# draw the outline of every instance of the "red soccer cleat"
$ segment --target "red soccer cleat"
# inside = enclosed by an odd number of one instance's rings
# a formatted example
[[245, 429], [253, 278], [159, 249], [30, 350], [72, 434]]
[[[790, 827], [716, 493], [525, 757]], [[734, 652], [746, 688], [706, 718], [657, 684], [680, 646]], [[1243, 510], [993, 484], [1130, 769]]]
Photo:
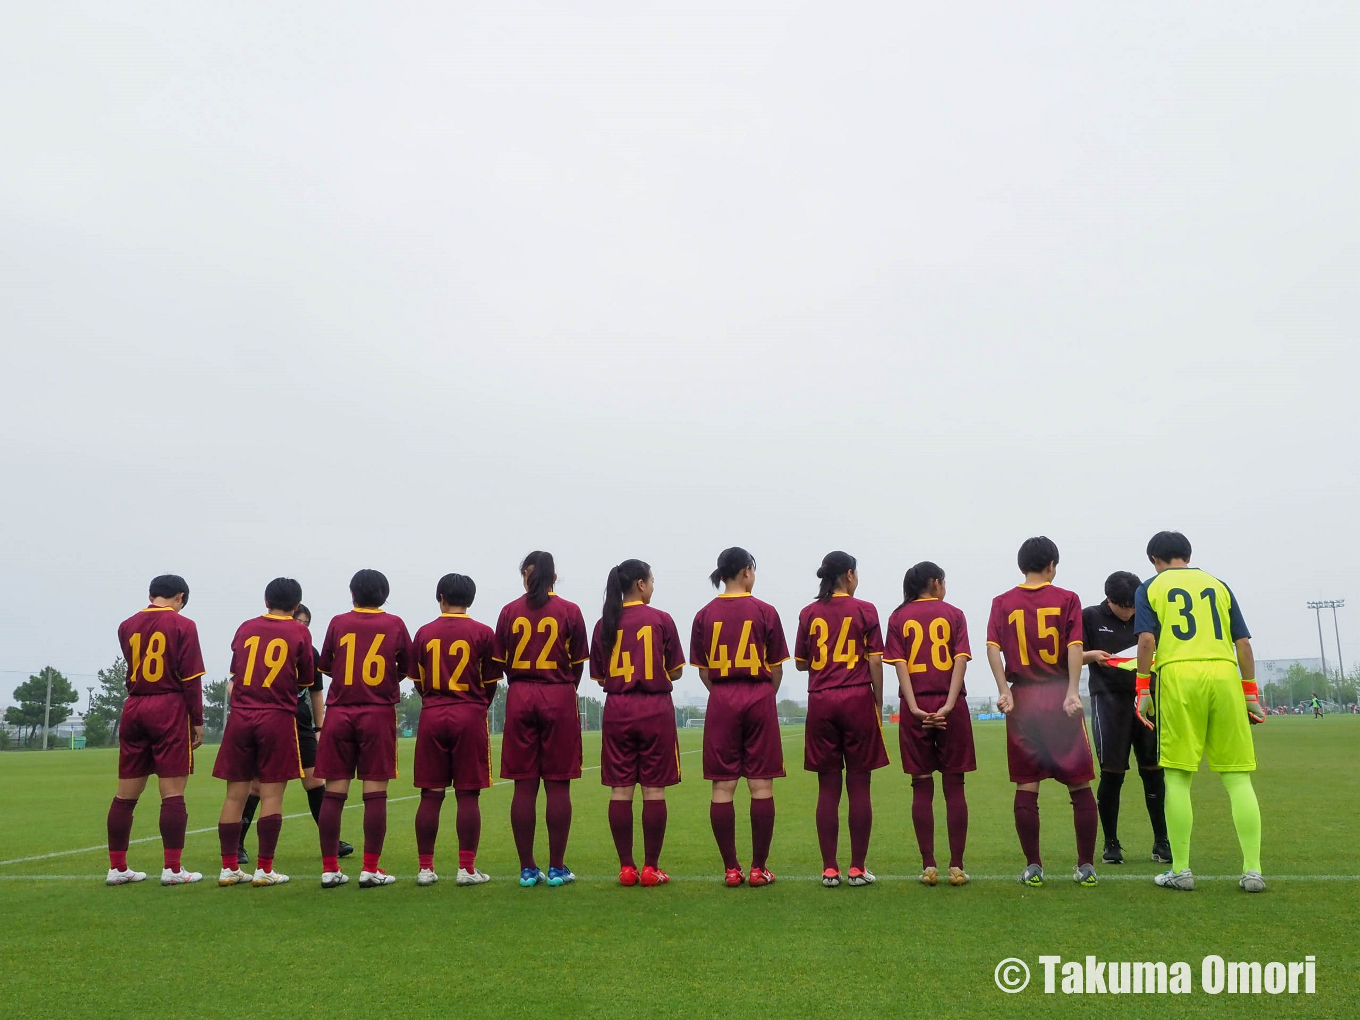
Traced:
[[752, 866], [749, 876], [748, 884], [753, 887], [764, 886], [775, 883], [775, 877], [768, 869]]
[[648, 865], [644, 867], [641, 873], [641, 885], [644, 887], [653, 887], [669, 883], [670, 879], [669, 875], [657, 867]]
[[728, 887], [737, 887], [744, 883], [744, 876], [740, 867], [726, 869], [724, 881]]
[[625, 865], [620, 867], [619, 878], [619, 885], [627, 887], [631, 887], [639, 883], [639, 873], [637, 868], [632, 865]]

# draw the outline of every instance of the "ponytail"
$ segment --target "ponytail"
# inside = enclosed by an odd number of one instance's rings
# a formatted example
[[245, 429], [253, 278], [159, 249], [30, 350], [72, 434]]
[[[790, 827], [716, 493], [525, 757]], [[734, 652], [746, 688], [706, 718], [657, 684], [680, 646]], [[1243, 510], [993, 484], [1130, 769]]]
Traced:
[[833, 551], [825, 556], [815, 576], [821, 580], [817, 600], [823, 602], [829, 602], [836, 588], [849, 571], [856, 569], [857, 561], [855, 557], [842, 551]]
[[712, 571], [709, 578], [712, 585], [716, 588], [723, 582], [733, 579], [748, 567], [754, 568], [756, 564], [753, 556], [743, 548], [737, 547], [731, 547], [722, 551], [718, 557], [716, 569]]
[[555, 580], [555, 563], [551, 553], [544, 551], [533, 551], [527, 555], [521, 563], [520, 570], [525, 579], [527, 591], [527, 602], [530, 608], [539, 609], [548, 602]]
[[922, 597], [934, 580], [944, 580], [945, 574], [941, 567], [931, 561], [921, 561], [909, 568], [905, 574], [903, 584], [904, 605]]
[[618, 627], [625, 595], [640, 581], [645, 581], [651, 574], [651, 568], [647, 563], [638, 559], [628, 559], [611, 569], [606, 583], [601, 625], [601, 637], [606, 643], [612, 655], [618, 636]]

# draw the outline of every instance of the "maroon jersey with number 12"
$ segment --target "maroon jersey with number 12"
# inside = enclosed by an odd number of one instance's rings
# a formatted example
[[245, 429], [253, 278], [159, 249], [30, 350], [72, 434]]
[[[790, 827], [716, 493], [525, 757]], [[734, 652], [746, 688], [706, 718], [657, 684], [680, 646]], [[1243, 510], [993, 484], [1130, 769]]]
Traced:
[[1012, 684], [1068, 681], [1067, 650], [1069, 646], [1083, 644], [1081, 604], [1076, 593], [1050, 584], [1035, 586], [1019, 585], [993, 599], [987, 630], [988, 643], [1000, 649], [1004, 660], [1006, 678]]
[[412, 648], [408, 630], [401, 619], [380, 609], [357, 608], [352, 611], [335, 616], [330, 622], [321, 648], [319, 670], [332, 678], [327, 695], [326, 706], [395, 705], [400, 699], [400, 680], [408, 674], [412, 657]]
[[591, 644], [590, 670], [592, 679], [600, 683], [608, 695], [638, 692], [670, 693], [673, 688], [668, 673], [685, 665], [684, 649], [676, 625], [669, 614], [638, 601], [623, 603], [616, 634], [602, 634], [603, 619], [596, 623]]
[[495, 696], [495, 685], [502, 675], [502, 665], [495, 660], [494, 634], [491, 628], [465, 614], [441, 614], [438, 618], [420, 627], [414, 638], [414, 653], [407, 673], [419, 688], [427, 705], [436, 702], [469, 702], [486, 707]]

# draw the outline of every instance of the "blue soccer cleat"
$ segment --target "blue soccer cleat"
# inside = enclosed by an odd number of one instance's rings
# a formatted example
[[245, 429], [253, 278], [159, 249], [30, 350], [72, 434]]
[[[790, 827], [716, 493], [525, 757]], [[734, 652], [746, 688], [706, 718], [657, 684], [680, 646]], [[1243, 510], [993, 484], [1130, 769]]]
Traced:
[[519, 884], [523, 887], [532, 887], [544, 881], [545, 877], [542, 871], [536, 867], [522, 869], [519, 878]]
[[572, 883], [576, 880], [576, 876], [572, 873], [570, 869], [564, 865], [563, 867], [550, 867], [546, 880], [549, 887], [557, 887]]

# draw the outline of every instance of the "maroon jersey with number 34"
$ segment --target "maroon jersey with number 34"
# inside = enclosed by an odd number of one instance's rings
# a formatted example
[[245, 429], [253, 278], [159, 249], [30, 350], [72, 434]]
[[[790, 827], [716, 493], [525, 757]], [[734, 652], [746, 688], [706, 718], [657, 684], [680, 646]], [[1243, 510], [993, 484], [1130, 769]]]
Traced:
[[869, 657], [884, 651], [878, 612], [872, 604], [844, 593], [836, 593], [827, 601], [816, 601], [804, 608], [800, 614], [794, 652], [795, 658], [808, 666], [808, 692], [836, 688], [870, 684]]

